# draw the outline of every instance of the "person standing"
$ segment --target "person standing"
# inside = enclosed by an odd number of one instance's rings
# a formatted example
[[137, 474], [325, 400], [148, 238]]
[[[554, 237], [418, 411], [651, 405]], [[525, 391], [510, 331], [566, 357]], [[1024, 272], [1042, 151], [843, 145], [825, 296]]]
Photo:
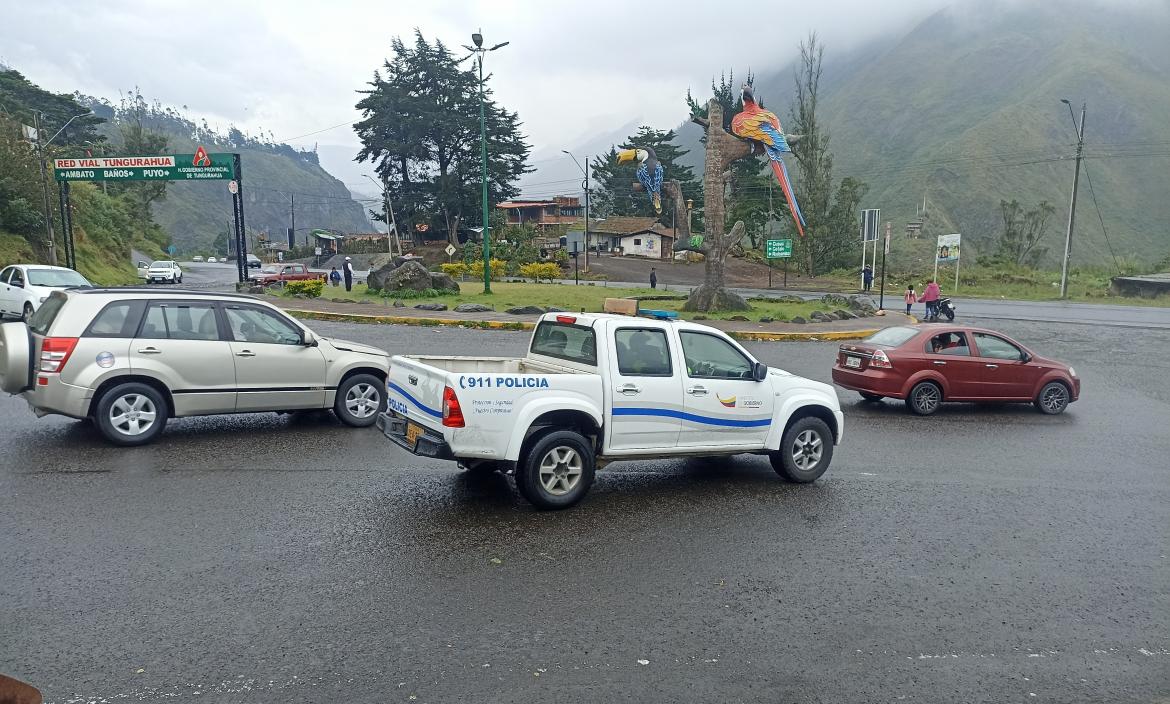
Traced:
[[870, 265], [865, 265], [862, 271], [863, 281], [863, 290], [867, 292], [871, 291], [874, 276], [872, 268]]
[[931, 320], [937, 317], [937, 303], [941, 295], [941, 291], [939, 286], [932, 277], [928, 282], [919, 300], [925, 303], [926, 315], [926, 320]]
[[352, 290], [353, 279], [354, 273], [351, 258], [347, 256], [344, 261], [343, 272], [346, 291], [348, 292]]
[[656, 270], [652, 266], [649, 278], [650, 285], [651, 289], [656, 289], [657, 279]]
[[904, 295], [904, 299], [906, 307], [906, 315], [911, 315], [912, 307], [918, 300], [912, 284], [909, 284], [907, 289]]
[[335, 287], [339, 286], [341, 279], [341, 275], [338, 271], [336, 267], [334, 266], [329, 274], [329, 278], [332, 286]]

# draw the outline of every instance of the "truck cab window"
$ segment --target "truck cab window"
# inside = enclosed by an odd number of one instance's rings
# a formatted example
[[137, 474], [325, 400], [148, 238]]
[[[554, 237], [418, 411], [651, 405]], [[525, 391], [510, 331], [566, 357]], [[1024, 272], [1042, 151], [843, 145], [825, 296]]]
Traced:
[[753, 379], [753, 365], [751, 361], [727, 341], [709, 334], [682, 331], [680, 335], [688, 376], [695, 378], [741, 379]]
[[669, 350], [665, 332], [661, 330], [635, 329], [620, 329], [615, 332], [616, 350], [620, 374], [630, 376], [672, 376], [672, 371]]

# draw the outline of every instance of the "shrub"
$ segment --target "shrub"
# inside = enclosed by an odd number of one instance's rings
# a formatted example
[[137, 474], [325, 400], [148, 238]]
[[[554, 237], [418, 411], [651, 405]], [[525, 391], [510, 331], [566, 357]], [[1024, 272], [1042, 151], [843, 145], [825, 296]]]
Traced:
[[285, 283], [284, 290], [287, 295], [295, 295], [299, 294], [304, 295], [310, 298], [316, 298], [321, 296], [326, 282], [322, 279], [314, 279], [312, 280], [305, 280], [289, 281]]
[[538, 281], [543, 279], [551, 282], [554, 278], [559, 278], [561, 274], [561, 269], [559, 265], [555, 263], [531, 263], [520, 266], [519, 271], [521, 276]]
[[439, 265], [440, 270], [444, 273], [454, 278], [458, 278], [468, 273], [468, 265], [460, 262], [455, 263], [444, 263]]
[[[491, 280], [498, 280], [504, 276], [506, 269], [506, 262], [498, 259], [492, 259], [490, 264], [491, 268]], [[484, 274], [484, 267], [482, 261], [476, 261], [467, 266], [467, 274], [474, 279], [482, 279]]]

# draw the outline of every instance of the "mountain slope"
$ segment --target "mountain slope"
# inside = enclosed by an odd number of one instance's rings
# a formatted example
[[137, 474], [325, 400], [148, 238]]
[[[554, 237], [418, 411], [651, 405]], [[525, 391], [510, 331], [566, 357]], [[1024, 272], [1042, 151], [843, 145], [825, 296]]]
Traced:
[[[929, 206], [924, 238], [894, 248], [913, 258], [928, 256], [933, 235], [962, 231], [969, 252], [987, 252], [1000, 228], [998, 201], [1015, 199], [1029, 206], [1045, 199], [1058, 208], [1045, 243], [1050, 248], [1049, 265], [1062, 246], [1076, 137], [1063, 98], [1088, 103], [1085, 168], [1092, 180], [1109, 239], [1103, 234], [1083, 170], [1074, 239], [1074, 260], [1080, 264], [1110, 261], [1110, 243], [1115, 255], [1156, 261], [1170, 251], [1170, 121], [1170, 12], [1069, 4], [1058, 9], [1029, 3], [959, 5], [931, 16], [891, 44], [874, 45], [839, 55], [827, 48], [821, 98], [821, 116], [831, 132], [837, 178], [852, 174], [870, 183], [864, 207], [877, 207], [900, 235], [925, 196]], [[792, 66], [776, 72], [761, 72], [755, 84], [784, 121], [792, 88]]]

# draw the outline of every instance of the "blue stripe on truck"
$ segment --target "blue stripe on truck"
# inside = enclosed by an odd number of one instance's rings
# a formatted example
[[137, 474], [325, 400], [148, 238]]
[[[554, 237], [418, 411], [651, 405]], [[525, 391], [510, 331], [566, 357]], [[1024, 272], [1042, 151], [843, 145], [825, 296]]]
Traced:
[[730, 427], [747, 428], [765, 427], [771, 424], [771, 418], [752, 420], [738, 420], [726, 419], [704, 416], [669, 409], [622, 407], [616, 407], [612, 409], [613, 416], [652, 416], [676, 418], [701, 424]]
[[442, 419], [443, 415], [441, 411], [430, 408], [420, 402], [404, 389], [393, 382], [387, 382], [388, 389], [397, 393], [405, 397], [410, 402], [421, 410], [429, 415], [438, 419]]

